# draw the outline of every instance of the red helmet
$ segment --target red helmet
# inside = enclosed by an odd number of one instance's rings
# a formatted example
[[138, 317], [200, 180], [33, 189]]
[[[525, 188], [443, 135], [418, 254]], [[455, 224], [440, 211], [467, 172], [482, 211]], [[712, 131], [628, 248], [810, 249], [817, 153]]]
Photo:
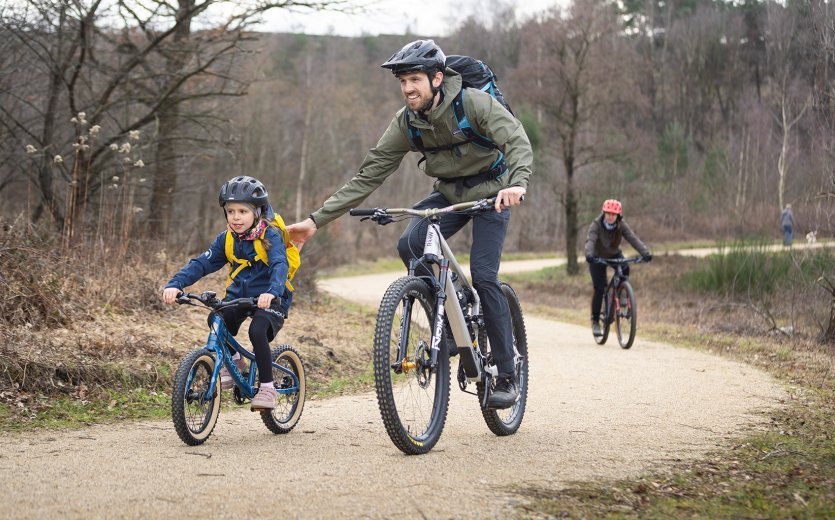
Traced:
[[622, 203], [615, 199], [608, 199], [603, 203], [602, 210], [603, 212], [612, 213], [619, 215], [622, 215]]

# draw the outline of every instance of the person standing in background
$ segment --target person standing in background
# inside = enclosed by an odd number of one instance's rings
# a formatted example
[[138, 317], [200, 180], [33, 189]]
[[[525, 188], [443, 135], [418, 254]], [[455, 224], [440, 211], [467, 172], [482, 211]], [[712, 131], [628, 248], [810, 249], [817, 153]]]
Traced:
[[793, 229], [795, 222], [792, 210], [791, 204], [786, 204], [780, 219], [783, 232], [783, 245], [786, 247], [791, 247], [793, 238]]

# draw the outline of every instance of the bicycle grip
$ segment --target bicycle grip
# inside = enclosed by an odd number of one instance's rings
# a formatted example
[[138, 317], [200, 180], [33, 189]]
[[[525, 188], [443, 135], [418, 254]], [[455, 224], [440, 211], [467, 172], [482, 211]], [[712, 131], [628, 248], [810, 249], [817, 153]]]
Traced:
[[378, 209], [373, 208], [371, 209], [361, 208], [358, 208], [349, 210], [349, 215], [354, 216], [373, 216]]

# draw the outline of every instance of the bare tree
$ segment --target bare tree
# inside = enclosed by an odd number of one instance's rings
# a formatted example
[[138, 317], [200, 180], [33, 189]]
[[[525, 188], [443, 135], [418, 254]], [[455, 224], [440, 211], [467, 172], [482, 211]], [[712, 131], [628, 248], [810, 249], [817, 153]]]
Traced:
[[521, 64], [528, 73], [529, 80], [528, 91], [534, 102], [548, 117], [565, 173], [566, 179], [561, 201], [565, 212], [567, 268], [570, 274], [576, 274], [580, 271], [577, 260], [578, 218], [578, 196], [575, 185], [575, 176], [581, 170], [593, 164], [621, 157], [626, 149], [619, 130], [618, 118], [631, 103], [626, 101], [625, 95], [632, 95], [629, 66], [631, 59], [628, 48], [619, 41], [619, 29], [613, 7], [601, 1], [579, 0], [564, 14], [555, 10], [542, 23], [524, 30], [523, 56], [541, 60]]
[[[163, 233], [170, 219], [172, 198], [177, 190], [177, 179], [193, 150], [184, 145], [189, 142], [210, 142], [210, 127], [225, 124], [213, 113], [199, 110], [207, 100], [245, 94], [248, 81], [237, 73], [238, 61], [243, 54], [248, 30], [266, 10], [280, 8], [337, 9], [348, 5], [346, 1], [183, 0], [173, 3], [161, 0], [104, 2], [100, 0], [63, 2], [28, 0], [0, 10], [0, 28], [6, 44], [22, 62], [31, 64], [34, 73], [14, 84], [1, 85], [0, 108], [6, 128], [18, 142], [18, 159], [11, 164], [21, 169], [23, 150], [29, 144], [29, 162], [37, 172], [31, 175], [41, 199], [34, 216], [47, 210], [58, 227], [72, 232], [80, 226], [84, 205], [99, 193], [104, 182], [123, 169], [125, 160], [143, 167], [146, 163], [127, 155], [129, 135], [144, 129], [144, 148], [153, 154], [147, 165], [152, 169], [150, 199], [152, 230]], [[67, 187], [56, 191], [56, 180]]]

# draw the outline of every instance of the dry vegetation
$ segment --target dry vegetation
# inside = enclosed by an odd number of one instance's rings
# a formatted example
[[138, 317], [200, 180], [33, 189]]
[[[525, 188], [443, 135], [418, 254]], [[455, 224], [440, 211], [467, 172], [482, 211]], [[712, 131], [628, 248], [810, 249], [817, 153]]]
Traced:
[[[156, 245], [146, 244], [135, 252], [107, 257], [111, 251], [97, 251], [82, 247], [61, 254], [59, 246], [41, 237], [49, 235], [32, 229], [18, 230], [6, 226], [0, 235], [0, 421], [0, 429], [49, 424], [63, 420], [75, 423], [73, 416], [83, 409], [82, 422], [164, 413], [173, 371], [188, 350], [202, 346], [207, 335], [206, 312], [192, 307], [166, 307], [159, 301], [160, 288], [186, 259], [167, 260], [163, 254], [147, 255]], [[302, 354], [313, 394], [342, 389], [333, 383], [356, 384], [369, 365], [373, 313], [360, 308], [338, 308], [328, 298], [308, 293], [297, 296], [289, 318], [277, 341], [294, 345]], [[199, 289], [222, 290], [225, 274], [219, 273], [200, 282]], [[309, 285], [301, 277], [299, 286]], [[326, 313], [328, 321], [320, 319]]]
[[[631, 279], [638, 300], [639, 318], [638, 336], [682, 344], [749, 363], [773, 374], [787, 387], [792, 399], [785, 411], [772, 414], [768, 430], [717, 451], [698, 461], [682, 462], [633, 479], [600, 483], [575, 483], [567, 488], [523, 488], [518, 491], [533, 500], [523, 513], [532, 517], [605, 518], [649, 517], [654, 518], [833, 518], [835, 507], [835, 343], [824, 340], [831, 295], [813, 284], [787, 284], [774, 281], [774, 292], [755, 298], [744, 292], [727, 295], [693, 290], [685, 279], [706, 264], [704, 259], [671, 256], [633, 267]], [[561, 267], [534, 274], [518, 275], [511, 281], [522, 299], [539, 305], [527, 305], [528, 310], [553, 316], [587, 325], [591, 290], [589, 276], [568, 277]], [[829, 255], [828, 268], [831, 277], [833, 264]]]

